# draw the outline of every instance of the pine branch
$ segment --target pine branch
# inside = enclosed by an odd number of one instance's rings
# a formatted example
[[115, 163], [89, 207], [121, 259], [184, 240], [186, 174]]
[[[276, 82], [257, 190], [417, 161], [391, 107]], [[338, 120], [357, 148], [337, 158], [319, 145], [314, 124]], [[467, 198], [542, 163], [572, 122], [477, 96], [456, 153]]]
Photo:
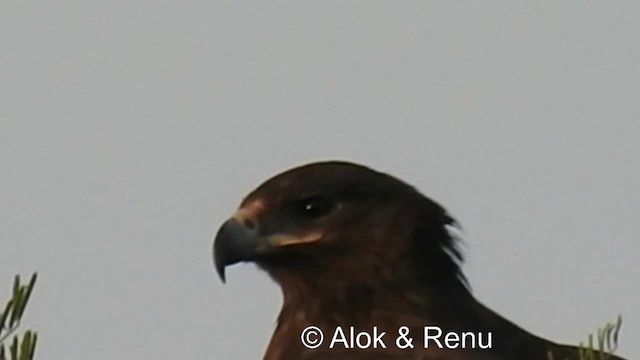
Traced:
[[[12, 296], [7, 302], [3, 310], [0, 314], [0, 360], [7, 360], [7, 352], [4, 343], [7, 339], [17, 331], [20, 326], [25, 310], [31, 295], [37, 279], [37, 273], [34, 273], [27, 285], [21, 283], [20, 276], [16, 275], [14, 281], [12, 291]], [[32, 360], [34, 355], [37, 342], [37, 333], [27, 330], [22, 336], [14, 335], [9, 348], [9, 355], [11, 360]]]
[[[581, 342], [579, 345], [579, 360], [609, 360], [618, 348], [618, 342], [619, 334], [622, 324], [622, 317], [619, 315], [614, 323], [608, 323], [597, 329], [597, 350], [594, 346], [594, 335], [590, 334], [588, 337], [587, 344]], [[549, 351], [547, 355], [548, 360], [554, 360], [553, 354]]]

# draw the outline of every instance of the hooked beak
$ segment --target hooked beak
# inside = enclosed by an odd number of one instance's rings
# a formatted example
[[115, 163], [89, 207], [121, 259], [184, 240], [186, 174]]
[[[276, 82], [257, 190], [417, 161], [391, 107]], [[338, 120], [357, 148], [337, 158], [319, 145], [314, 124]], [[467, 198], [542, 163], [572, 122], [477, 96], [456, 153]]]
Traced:
[[225, 282], [225, 267], [243, 261], [250, 261], [261, 242], [256, 230], [255, 226], [251, 227], [235, 218], [231, 218], [221, 226], [216, 235], [213, 246], [213, 255], [215, 267], [218, 274], [222, 281]]
[[241, 262], [255, 261], [299, 245], [314, 243], [321, 239], [323, 233], [316, 231], [295, 234], [276, 232], [265, 234], [259, 230], [261, 227], [250, 212], [242, 208], [231, 218], [222, 224], [215, 237], [213, 245], [213, 258], [216, 270], [221, 280], [225, 283], [225, 267]]

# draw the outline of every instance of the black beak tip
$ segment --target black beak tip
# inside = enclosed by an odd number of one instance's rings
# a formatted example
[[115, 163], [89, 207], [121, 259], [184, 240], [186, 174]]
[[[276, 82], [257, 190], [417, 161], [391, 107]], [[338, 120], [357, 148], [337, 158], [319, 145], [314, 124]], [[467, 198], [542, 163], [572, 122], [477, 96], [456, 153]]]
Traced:
[[227, 264], [223, 256], [225, 252], [223, 248], [222, 250], [218, 242], [214, 242], [213, 253], [214, 265], [217, 273], [222, 282], [222, 283], [226, 283], [226, 278], [225, 269]]
[[219, 277], [223, 284], [227, 284], [226, 283], [225, 266], [216, 266], [216, 270]]

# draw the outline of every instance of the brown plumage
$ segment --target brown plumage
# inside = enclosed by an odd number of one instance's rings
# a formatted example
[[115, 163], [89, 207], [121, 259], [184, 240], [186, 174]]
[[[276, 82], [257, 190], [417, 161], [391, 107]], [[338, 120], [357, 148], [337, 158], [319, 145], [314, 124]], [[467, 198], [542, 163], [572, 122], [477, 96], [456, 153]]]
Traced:
[[[359, 165], [343, 162], [320, 162], [295, 168], [269, 179], [247, 196], [234, 216], [220, 228], [214, 244], [214, 259], [223, 281], [225, 266], [250, 260], [266, 271], [282, 287], [283, 303], [276, 329], [265, 355], [264, 360], [279, 360], [442, 359], [547, 360], [549, 351], [555, 360], [578, 360], [577, 348], [554, 343], [531, 334], [482, 305], [472, 296], [467, 281], [460, 268], [462, 260], [456, 237], [448, 230], [457, 224], [443, 207], [419, 193], [416, 189], [395, 178]], [[479, 349], [481, 341], [476, 338], [475, 349], [470, 348], [470, 339], [465, 348], [449, 349], [441, 337], [442, 350], [431, 339], [429, 348], [424, 347], [424, 326], [439, 326], [443, 332], [485, 334], [484, 345], [488, 345], [487, 333], [491, 332], [491, 348]], [[371, 333], [374, 326], [381, 332], [387, 332], [382, 339], [386, 348], [348, 348], [338, 341], [331, 350], [328, 346], [338, 326], [347, 334], [350, 326]], [[301, 333], [310, 324], [319, 327], [325, 335], [323, 344], [315, 349], [308, 349], [301, 344]], [[400, 349], [395, 342], [400, 326], [408, 326], [414, 348]]]

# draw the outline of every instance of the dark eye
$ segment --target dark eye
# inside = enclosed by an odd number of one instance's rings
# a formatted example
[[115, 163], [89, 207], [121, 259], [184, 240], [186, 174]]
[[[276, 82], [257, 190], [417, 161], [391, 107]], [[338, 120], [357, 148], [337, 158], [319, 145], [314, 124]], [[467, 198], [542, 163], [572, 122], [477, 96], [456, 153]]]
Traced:
[[318, 218], [328, 214], [334, 209], [335, 205], [332, 199], [322, 196], [312, 196], [301, 199], [295, 202], [294, 209], [296, 213], [307, 218]]

